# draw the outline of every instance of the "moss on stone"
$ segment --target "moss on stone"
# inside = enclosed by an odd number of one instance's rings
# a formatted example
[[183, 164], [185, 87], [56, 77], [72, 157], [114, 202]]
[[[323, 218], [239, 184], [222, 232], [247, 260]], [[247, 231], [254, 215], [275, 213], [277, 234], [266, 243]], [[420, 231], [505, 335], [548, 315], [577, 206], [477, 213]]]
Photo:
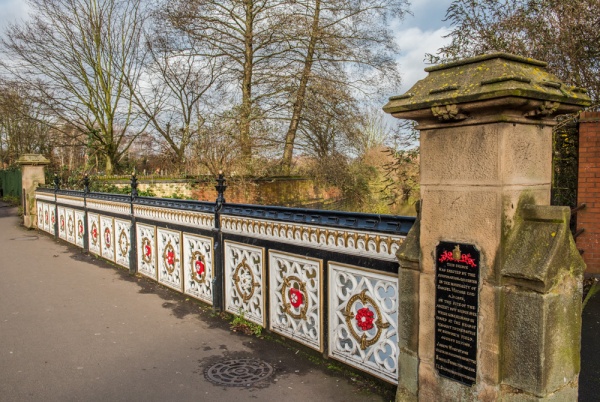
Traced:
[[425, 79], [419, 81], [404, 95], [392, 97], [384, 109], [388, 114], [421, 109], [453, 103], [462, 103], [506, 97], [515, 97], [549, 101], [572, 105], [587, 106], [591, 103], [590, 99], [581, 88], [570, 87], [563, 84], [545, 69], [546, 63], [510, 54], [496, 53], [431, 67], [426, 69], [429, 74]]

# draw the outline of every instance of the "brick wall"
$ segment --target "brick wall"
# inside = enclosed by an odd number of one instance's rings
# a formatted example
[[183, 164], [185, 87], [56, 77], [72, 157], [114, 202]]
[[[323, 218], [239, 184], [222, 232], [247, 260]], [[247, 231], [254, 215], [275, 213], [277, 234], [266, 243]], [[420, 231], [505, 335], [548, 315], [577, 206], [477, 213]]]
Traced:
[[578, 249], [584, 249], [583, 257], [587, 265], [587, 273], [600, 274], [600, 155], [600, 112], [585, 112], [580, 115], [579, 138], [578, 190], [577, 197], [577, 204], [585, 203], [586, 207], [577, 213], [577, 230], [584, 229], [583, 233], [577, 237], [576, 241]]

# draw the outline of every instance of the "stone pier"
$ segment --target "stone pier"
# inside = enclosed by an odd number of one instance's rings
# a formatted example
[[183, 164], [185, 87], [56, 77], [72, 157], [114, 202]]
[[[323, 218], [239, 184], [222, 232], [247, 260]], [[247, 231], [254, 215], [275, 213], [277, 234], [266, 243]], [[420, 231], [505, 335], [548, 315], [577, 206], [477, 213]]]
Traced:
[[24, 154], [17, 160], [17, 164], [21, 166], [22, 180], [22, 200], [24, 220], [24, 226], [28, 228], [37, 227], [37, 212], [35, 202], [35, 189], [40, 185], [45, 184], [45, 176], [44, 172], [45, 166], [50, 163], [43, 155], [35, 154]]
[[399, 276], [401, 293], [399, 322], [406, 326], [400, 331], [399, 387], [397, 399], [410, 401], [576, 400], [579, 356], [582, 263], [568, 228], [570, 214], [567, 207], [549, 207], [552, 170], [552, 129], [555, 115], [577, 111], [591, 103], [584, 89], [566, 86], [546, 71], [546, 63], [509, 54], [491, 54], [427, 68], [428, 76], [414, 85], [406, 94], [392, 97], [383, 110], [398, 118], [416, 120], [420, 131], [421, 217], [398, 254], [401, 266]]

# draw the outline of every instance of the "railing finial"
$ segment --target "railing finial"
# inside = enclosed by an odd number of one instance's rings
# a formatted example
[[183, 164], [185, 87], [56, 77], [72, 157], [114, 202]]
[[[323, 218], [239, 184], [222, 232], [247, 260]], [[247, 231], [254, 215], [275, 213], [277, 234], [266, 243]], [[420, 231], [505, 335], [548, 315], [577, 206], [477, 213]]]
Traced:
[[137, 189], [138, 185], [138, 181], [137, 181], [135, 169], [134, 169], [131, 176], [131, 198], [133, 199], [138, 197], [138, 193]]
[[84, 189], [84, 193], [86, 194], [90, 192], [89, 185], [90, 185], [90, 181], [89, 177], [87, 173], [85, 173], [84, 176], [83, 181]]
[[216, 211], [218, 211], [223, 207], [221, 206], [225, 203], [224, 192], [227, 187], [225, 184], [226, 181], [223, 175], [222, 169], [221, 171], [220, 169], [218, 177], [216, 180], [218, 184], [215, 187], [216, 191], [217, 189], [218, 195], [216, 201]]

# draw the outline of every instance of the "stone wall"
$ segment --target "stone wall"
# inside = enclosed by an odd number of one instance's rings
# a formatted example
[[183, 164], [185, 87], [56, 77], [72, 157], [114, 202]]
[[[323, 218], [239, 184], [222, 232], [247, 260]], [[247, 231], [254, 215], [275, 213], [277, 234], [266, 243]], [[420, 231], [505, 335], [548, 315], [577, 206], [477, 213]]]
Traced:
[[[321, 203], [333, 200], [339, 199], [341, 195], [339, 189], [320, 186], [313, 180], [309, 178], [276, 178], [254, 179], [234, 179], [228, 178], [226, 183], [228, 187], [225, 196], [227, 202], [234, 203], [289, 206], [309, 206], [315, 203]], [[177, 180], [169, 181], [148, 181], [141, 179], [138, 188], [139, 192], [151, 190], [156, 197], [167, 197], [190, 198], [196, 200], [214, 202], [217, 196], [215, 188], [216, 183], [212, 180], [204, 181]], [[130, 186], [128, 181], [114, 183], [118, 188]]]
[[600, 112], [583, 112], [580, 117], [579, 138], [579, 153], [578, 184], [577, 205], [585, 203], [586, 207], [577, 213], [577, 230], [585, 229], [576, 239], [577, 247], [584, 250], [583, 258], [587, 265], [586, 273], [600, 274], [600, 152]]

